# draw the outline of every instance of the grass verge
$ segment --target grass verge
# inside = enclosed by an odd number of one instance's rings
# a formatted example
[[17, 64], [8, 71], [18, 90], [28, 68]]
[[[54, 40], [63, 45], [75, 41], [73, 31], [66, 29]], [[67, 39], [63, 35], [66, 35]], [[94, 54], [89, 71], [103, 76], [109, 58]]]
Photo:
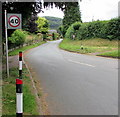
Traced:
[[108, 52], [106, 52], [99, 54], [96, 55], [98, 56], [102, 56], [109, 57], [120, 58], [120, 51], [116, 50]]
[[[104, 57], [105, 55], [108, 56], [110, 55], [110, 57], [120, 57], [120, 55], [117, 53], [118, 49], [118, 40], [115, 40], [111, 41], [107, 39], [94, 38], [94, 39], [77, 40], [64, 39], [59, 45], [60, 48], [68, 51], [82, 53], [80, 54], [95, 53], [104, 53]], [[107, 55], [108, 51], [112, 53], [113, 54], [108, 54]]]
[[[12, 115], [12, 116], [16, 115], [16, 83], [15, 81], [17, 77], [18, 79], [18, 70], [19, 72], [18, 68], [11, 68], [10, 71], [10, 78], [6, 78], [6, 74], [3, 70], [3, 91], [2, 89], [3, 95], [2, 100], [3, 104], [2, 107], [3, 105], [3, 110], [2, 114], [3, 116]], [[34, 93], [31, 91], [33, 91], [31, 81], [29, 77], [29, 74], [26, 68], [25, 67], [24, 65], [23, 67], [23, 90], [24, 94], [23, 99], [24, 115], [36, 115], [40, 114], [38, 112], [37, 104]]]
[[19, 51], [25, 51], [32, 48], [39, 46], [40, 46], [40, 45], [45, 43], [45, 41], [40, 41], [42, 42], [38, 43], [35, 44], [22, 47], [9, 52], [9, 56], [11, 56], [18, 55]]

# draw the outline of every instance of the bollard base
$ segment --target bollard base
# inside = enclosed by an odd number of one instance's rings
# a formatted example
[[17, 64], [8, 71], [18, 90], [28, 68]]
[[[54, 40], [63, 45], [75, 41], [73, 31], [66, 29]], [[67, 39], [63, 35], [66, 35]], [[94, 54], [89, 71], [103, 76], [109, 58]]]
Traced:
[[16, 113], [16, 117], [23, 117], [23, 113]]

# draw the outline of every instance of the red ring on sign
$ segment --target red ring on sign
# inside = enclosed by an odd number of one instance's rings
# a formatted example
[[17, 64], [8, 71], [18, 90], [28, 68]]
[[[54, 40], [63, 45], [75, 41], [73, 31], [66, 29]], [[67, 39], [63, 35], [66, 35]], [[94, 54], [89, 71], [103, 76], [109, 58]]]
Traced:
[[[13, 15], [11, 16], [10, 15], [8, 22], [11, 27], [18, 27], [20, 24], [20, 18], [18, 16], [14, 15]], [[10, 21], [11, 17], [16, 17], [18, 18], [18, 25], [15, 26], [11, 25]]]

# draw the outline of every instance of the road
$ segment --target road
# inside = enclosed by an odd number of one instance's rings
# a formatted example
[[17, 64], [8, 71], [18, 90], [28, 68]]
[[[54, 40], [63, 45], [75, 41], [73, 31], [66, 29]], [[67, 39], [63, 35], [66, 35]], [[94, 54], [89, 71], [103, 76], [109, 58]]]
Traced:
[[52, 115], [117, 115], [118, 111], [118, 63], [117, 59], [115, 59], [85, 55], [74, 53], [69, 52], [62, 50], [58, 49], [58, 45], [61, 41], [62, 40], [59, 40], [55, 41], [51, 41], [38, 47], [31, 50], [27, 53], [25, 57], [26, 59], [39, 77], [38, 78], [40, 81], [44, 92], [48, 94], [47, 98], [48, 106]]

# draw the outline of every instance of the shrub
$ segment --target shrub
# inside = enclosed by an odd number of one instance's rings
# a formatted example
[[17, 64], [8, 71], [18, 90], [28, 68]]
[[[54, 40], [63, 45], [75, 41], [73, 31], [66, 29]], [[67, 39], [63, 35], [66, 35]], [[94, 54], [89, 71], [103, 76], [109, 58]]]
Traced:
[[88, 33], [89, 35], [88, 30], [88, 29], [87, 25], [89, 24], [85, 23], [83, 24], [82, 24], [77, 33], [77, 39], [81, 40], [89, 37]]
[[20, 30], [16, 30], [12, 33], [11, 37], [8, 38], [8, 40], [15, 46], [13, 47], [23, 45], [25, 41], [26, 35], [27, 34], [23, 31], [19, 29]]
[[73, 35], [75, 35], [75, 38], [77, 33], [77, 32], [81, 26], [81, 22], [76, 22], [72, 24], [68, 29], [65, 35], [66, 38], [73, 39]]

